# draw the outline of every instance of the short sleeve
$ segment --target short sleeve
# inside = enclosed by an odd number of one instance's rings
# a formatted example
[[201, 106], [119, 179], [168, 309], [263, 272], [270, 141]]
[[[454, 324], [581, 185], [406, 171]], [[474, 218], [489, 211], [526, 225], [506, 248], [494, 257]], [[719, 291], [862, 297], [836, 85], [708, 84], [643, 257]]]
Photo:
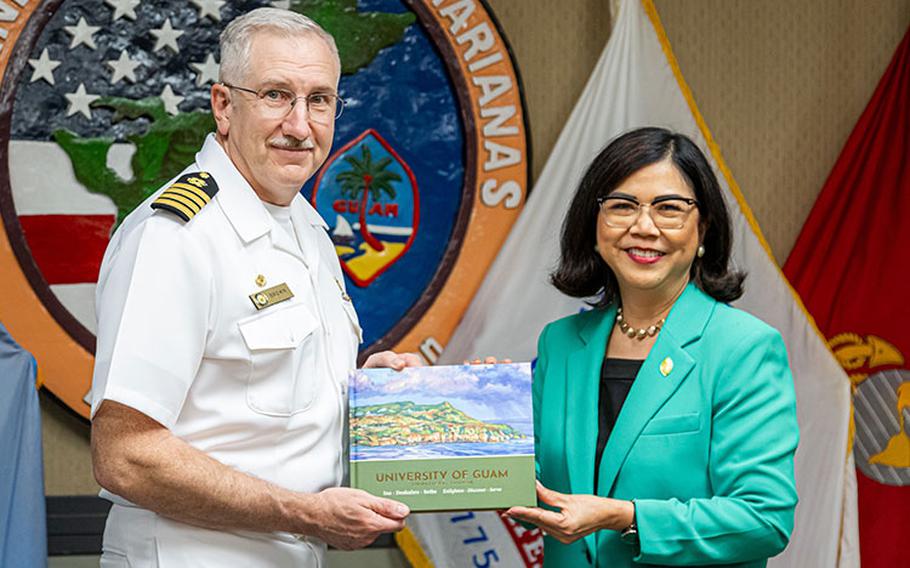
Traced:
[[121, 239], [113, 241], [103, 264], [96, 297], [96, 312], [98, 319], [96, 358], [92, 390], [92, 416], [104, 400], [112, 400], [134, 408], [170, 429], [175, 423], [202, 359], [210, 326], [210, 308], [214, 292], [211, 263], [196, 240], [200, 235], [194, 234], [182, 223], [166, 215], [156, 214], [132, 228]]

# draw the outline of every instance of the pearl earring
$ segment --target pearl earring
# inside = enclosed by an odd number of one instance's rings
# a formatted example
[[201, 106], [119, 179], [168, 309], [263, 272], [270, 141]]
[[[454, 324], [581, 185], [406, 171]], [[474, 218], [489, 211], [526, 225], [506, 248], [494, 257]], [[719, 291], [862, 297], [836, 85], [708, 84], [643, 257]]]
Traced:
[[705, 253], [705, 248], [703, 245], [699, 245], [696, 252], [696, 256], [699, 258], [703, 257]]

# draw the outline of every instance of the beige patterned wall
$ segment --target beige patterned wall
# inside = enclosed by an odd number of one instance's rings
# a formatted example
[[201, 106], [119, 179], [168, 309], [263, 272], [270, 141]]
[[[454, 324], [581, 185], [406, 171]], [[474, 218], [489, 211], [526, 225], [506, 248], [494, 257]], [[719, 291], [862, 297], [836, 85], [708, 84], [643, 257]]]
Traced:
[[910, 22], [910, 0], [659, 0], [655, 1], [681, 67], [702, 112], [780, 264], [785, 260], [817, 195]]
[[[657, 0], [657, 5], [683, 72], [707, 121], [778, 259], [784, 260], [822, 184], [910, 21], [910, 0]], [[609, 34], [608, 0], [488, 0], [513, 48], [524, 83], [532, 138], [534, 176], [538, 174], [604, 46]], [[88, 449], [88, 428], [53, 402], [43, 400], [46, 487], [49, 494], [93, 493], [98, 490], [92, 479]]]
[[99, 488], [93, 478], [91, 467], [89, 439], [89, 428], [84, 421], [42, 392], [41, 398], [42, 429], [45, 461], [45, 486], [47, 495], [81, 495], [98, 493]]

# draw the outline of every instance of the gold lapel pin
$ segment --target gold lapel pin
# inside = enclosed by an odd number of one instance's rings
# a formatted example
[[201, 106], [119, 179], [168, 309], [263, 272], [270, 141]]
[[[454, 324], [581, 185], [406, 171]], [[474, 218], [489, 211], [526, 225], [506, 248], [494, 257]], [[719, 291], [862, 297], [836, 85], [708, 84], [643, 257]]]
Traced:
[[257, 286], [262, 287], [266, 285], [266, 277], [262, 274], [260, 274], [256, 276], [255, 282]]
[[672, 372], [674, 364], [670, 357], [666, 357], [659, 365], [659, 370], [662, 375], [666, 377]]

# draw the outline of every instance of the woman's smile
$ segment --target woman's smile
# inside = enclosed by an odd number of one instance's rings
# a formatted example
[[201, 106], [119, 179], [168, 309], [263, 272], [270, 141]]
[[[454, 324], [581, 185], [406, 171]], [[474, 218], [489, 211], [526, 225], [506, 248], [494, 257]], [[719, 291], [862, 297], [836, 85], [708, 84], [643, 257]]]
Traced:
[[625, 252], [632, 261], [640, 264], [644, 264], [648, 265], [657, 263], [664, 257], [665, 253], [654, 249], [634, 247], [625, 249]]

